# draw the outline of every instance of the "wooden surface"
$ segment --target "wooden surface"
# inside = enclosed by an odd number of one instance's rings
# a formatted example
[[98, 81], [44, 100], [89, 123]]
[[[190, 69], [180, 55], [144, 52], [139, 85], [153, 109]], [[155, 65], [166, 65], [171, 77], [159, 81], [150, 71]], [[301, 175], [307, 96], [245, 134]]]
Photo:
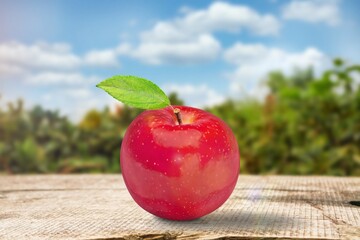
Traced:
[[347, 202], [354, 200], [360, 200], [360, 178], [311, 177], [249, 176], [240, 176], [236, 189], [229, 200], [219, 209], [211, 214], [197, 220], [186, 222], [176, 222], [160, 219], [149, 214], [136, 205], [126, 190], [121, 175], [30, 175], [26, 176], [0, 176], [0, 239], [188, 239], [233, 239], [249, 239], [253, 238], [270, 239], [276, 238], [297, 239], [360, 239], [360, 207], [354, 206]]

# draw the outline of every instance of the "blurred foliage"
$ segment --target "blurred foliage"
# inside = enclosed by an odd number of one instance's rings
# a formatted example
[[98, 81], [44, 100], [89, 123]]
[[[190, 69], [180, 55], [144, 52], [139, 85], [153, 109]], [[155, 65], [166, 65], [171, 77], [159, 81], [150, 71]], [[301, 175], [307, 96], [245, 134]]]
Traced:
[[[229, 100], [219, 105], [206, 109], [224, 120], [232, 129], [237, 137], [241, 154], [241, 173], [290, 174], [304, 175], [311, 174], [323, 175], [360, 176], [360, 65], [347, 66], [342, 59], [335, 59], [333, 68], [316, 77], [311, 69], [296, 72], [291, 76], [286, 76], [280, 72], [273, 72], [268, 75], [266, 83], [270, 91], [263, 101], [248, 98], [240, 100]], [[0, 172], [15, 173], [37, 173], [58, 172], [63, 173], [86, 172], [119, 172], [119, 153], [121, 142], [127, 127], [142, 110], [119, 105], [112, 112], [107, 108], [100, 111], [90, 110], [79, 124], [75, 124], [55, 111], [44, 110], [40, 105], [25, 111], [23, 100], [7, 104], [6, 109], [0, 108]], [[173, 105], [182, 105], [185, 103], [173, 92], [169, 97]]]
[[209, 110], [223, 119], [230, 125], [237, 137], [242, 157], [241, 166], [241, 171], [247, 173], [296, 174], [341, 175], [353, 175], [360, 176], [360, 82], [353, 79], [356, 73], [359, 81], [360, 71], [360, 65], [346, 66], [342, 60], [334, 59], [334, 69], [326, 71], [317, 80], [311, 69], [304, 71], [298, 71], [292, 76], [288, 77], [279, 72], [270, 73], [266, 82], [271, 91], [262, 103], [250, 99], [235, 103], [231, 101], [207, 110]]

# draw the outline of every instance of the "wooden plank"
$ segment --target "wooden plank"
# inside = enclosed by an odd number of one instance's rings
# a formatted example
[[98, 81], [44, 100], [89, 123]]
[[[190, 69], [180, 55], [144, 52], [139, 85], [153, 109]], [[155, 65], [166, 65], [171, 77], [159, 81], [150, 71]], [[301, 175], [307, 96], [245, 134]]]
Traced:
[[256, 238], [271, 239], [275, 238], [298, 239], [360, 239], [360, 207], [350, 205], [349, 201], [360, 200], [360, 178], [320, 177], [262, 176], [240, 176], [236, 189], [229, 200], [218, 210], [209, 215], [197, 220], [186, 222], [177, 222], [160, 219], [149, 214], [136, 205], [126, 190], [121, 175], [28, 175], [26, 176], [0, 176], [0, 239], [189, 239], [223, 239], [227, 237], [231, 239], [247, 239]]

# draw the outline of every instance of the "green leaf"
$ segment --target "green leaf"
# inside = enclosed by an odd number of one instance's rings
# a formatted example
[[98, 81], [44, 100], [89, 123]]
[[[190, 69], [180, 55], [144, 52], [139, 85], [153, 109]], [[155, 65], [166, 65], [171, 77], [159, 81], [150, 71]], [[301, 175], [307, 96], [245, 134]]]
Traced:
[[156, 85], [150, 81], [145, 79], [133, 76], [114, 76], [103, 81], [96, 85], [98, 87], [104, 90], [116, 99], [130, 106], [143, 109], [158, 109], [166, 107], [170, 105], [169, 99], [163, 91]]

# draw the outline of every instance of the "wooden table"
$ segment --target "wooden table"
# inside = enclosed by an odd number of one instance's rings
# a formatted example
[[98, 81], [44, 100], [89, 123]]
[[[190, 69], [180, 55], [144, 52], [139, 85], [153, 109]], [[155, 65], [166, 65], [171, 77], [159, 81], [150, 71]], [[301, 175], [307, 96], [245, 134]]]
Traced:
[[360, 178], [267, 176], [240, 176], [236, 189], [229, 200], [218, 210], [200, 219], [186, 222], [177, 222], [160, 219], [146, 212], [136, 205], [128, 193], [120, 175], [28, 175], [24, 176], [0, 176], [0, 239], [148, 239], [272, 239], [276, 238], [295, 239], [360, 239], [360, 207], [349, 204], [349, 201], [360, 201]]

